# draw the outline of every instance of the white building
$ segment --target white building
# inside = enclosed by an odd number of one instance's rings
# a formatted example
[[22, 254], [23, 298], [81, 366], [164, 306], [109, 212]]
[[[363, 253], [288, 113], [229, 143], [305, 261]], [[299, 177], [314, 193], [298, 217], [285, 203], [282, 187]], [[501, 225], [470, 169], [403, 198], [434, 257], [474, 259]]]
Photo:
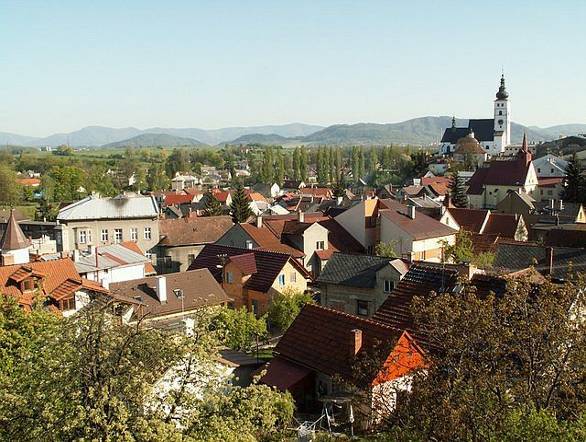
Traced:
[[509, 95], [506, 89], [504, 75], [503, 75], [500, 82], [500, 86], [493, 104], [493, 118], [489, 119], [469, 119], [467, 127], [456, 127], [456, 122], [454, 117], [452, 120], [452, 127], [445, 129], [440, 143], [439, 154], [453, 154], [458, 140], [464, 137], [471, 131], [473, 131], [482, 148], [489, 154], [494, 156], [505, 152], [505, 147], [511, 144], [511, 107], [508, 99]]

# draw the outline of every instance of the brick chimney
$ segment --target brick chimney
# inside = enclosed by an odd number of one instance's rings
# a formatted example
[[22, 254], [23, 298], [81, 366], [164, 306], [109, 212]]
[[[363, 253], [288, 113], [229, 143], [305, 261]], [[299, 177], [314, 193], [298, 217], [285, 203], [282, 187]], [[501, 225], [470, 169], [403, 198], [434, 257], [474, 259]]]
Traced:
[[349, 340], [350, 338], [349, 347], [349, 357], [354, 358], [362, 347], [362, 330], [358, 329], [354, 329], [350, 331]]
[[300, 223], [304, 223], [305, 222], [304, 217], [304, 212], [300, 210], [298, 212], [298, 220]]

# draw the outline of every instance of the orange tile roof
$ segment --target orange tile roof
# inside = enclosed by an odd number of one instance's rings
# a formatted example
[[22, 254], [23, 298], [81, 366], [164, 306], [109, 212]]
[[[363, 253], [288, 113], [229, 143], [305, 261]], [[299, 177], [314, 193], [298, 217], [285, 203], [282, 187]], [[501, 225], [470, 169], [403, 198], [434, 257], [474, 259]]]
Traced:
[[41, 184], [41, 180], [37, 178], [19, 178], [21, 179], [17, 179], [17, 183], [24, 186], [31, 186], [35, 187], [40, 185]]
[[42, 289], [44, 294], [49, 297], [58, 300], [63, 298], [64, 296], [71, 295], [84, 286], [84, 285], [92, 290], [104, 293], [108, 293], [108, 291], [99, 285], [94, 285], [81, 278], [75, 267], [74, 262], [68, 258], [46, 261], [37, 261], [24, 264], [18, 264], [0, 267], [0, 290], [3, 294], [15, 297], [21, 305], [31, 307], [33, 295], [29, 292], [23, 293], [20, 289], [19, 283], [25, 278], [29, 276], [40, 278], [42, 282]]
[[168, 206], [171, 205], [190, 204], [193, 200], [194, 196], [189, 194], [176, 194], [178, 193], [173, 194], [165, 195], [164, 204]]

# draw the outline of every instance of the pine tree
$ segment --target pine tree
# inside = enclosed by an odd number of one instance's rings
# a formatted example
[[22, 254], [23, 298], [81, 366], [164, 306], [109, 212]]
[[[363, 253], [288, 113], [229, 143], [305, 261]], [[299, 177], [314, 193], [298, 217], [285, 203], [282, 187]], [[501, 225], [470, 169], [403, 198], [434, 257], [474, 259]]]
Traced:
[[205, 198], [206, 198], [203, 212], [203, 216], [218, 216], [223, 215], [223, 211], [222, 204], [218, 201], [210, 190], [207, 194]]
[[339, 183], [342, 179], [342, 153], [340, 147], [337, 147], [335, 151], [335, 165], [334, 163], [336, 182]]
[[285, 172], [285, 165], [283, 155], [280, 151], [277, 151], [276, 155], [275, 166], [274, 177], [274, 181], [280, 186], [284, 185], [283, 184]]
[[299, 167], [300, 175], [299, 179], [305, 181], [307, 181], [308, 176], [307, 173], [307, 152], [305, 148], [301, 146], [300, 151], [299, 159], [300, 157]]
[[464, 178], [458, 175], [452, 178], [453, 182], [453, 189], [451, 193], [452, 195], [452, 202], [455, 207], [462, 208], [466, 208], [468, 205], [468, 198], [466, 192]]
[[242, 223], [247, 221], [253, 214], [251, 210], [245, 193], [244, 188], [241, 183], [238, 183], [234, 194], [232, 200], [230, 207], [232, 219], [234, 223]]
[[359, 164], [359, 156], [358, 147], [354, 146], [352, 148], [351, 157], [352, 155], [351, 162], [351, 167], [354, 180], [354, 182], [356, 182], [360, 179]]
[[301, 165], [300, 150], [298, 146], [294, 150], [293, 154], [292, 167], [292, 173], [293, 179], [298, 180], [302, 179], [301, 178]]
[[359, 174], [358, 179], [362, 178], [364, 175], [365, 168], [364, 151], [362, 147], [358, 147], [358, 172]]
[[585, 202], [586, 198], [584, 194], [586, 187], [583, 177], [581, 175], [580, 167], [575, 152], [570, 160], [566, 169], [566, 181], [562, 196], [565, 201], [572, 202]]

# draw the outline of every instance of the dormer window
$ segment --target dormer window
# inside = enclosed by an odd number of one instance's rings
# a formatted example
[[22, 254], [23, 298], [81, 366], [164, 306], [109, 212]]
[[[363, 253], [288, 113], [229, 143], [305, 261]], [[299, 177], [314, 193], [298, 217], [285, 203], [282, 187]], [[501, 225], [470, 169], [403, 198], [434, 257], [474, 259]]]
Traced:
[[226, 272], [226, 283], [231, 284], [233, 283], [233, 278], [234, 280], [233, 273], [231, 272]]
[[22, 291], [31, 291], [35, 289], [35, 281], [31, 278], [27, 278], [29, 279], [25, 279], [22, 283]]
[[68, 298], [61, 300], [61, 309], [62, 311], [75, 310], [75, 301], [74, 297], [70, 297], [72, 298]]

